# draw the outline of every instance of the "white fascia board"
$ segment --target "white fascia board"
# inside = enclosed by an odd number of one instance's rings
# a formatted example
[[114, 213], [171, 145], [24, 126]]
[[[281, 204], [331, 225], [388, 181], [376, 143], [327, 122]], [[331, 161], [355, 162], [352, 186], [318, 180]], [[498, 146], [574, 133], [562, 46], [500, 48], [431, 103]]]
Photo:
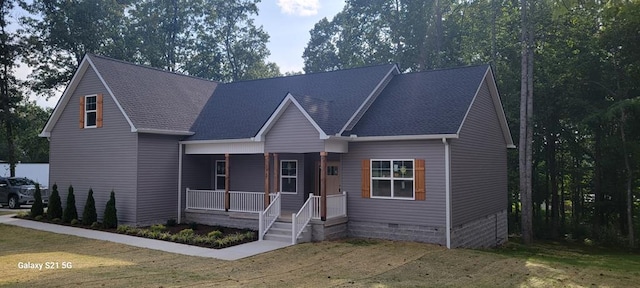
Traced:
[[337, 135], [342, 135], [347, 128], [354, 121], [356, 117], [364, 108], [371, 99], [375, 93], [380, 87], [385, 80], [394, 72], [398, 74], [400, 73], [398, 68], [397, 65], [393, 65], [393, 66], [384, 77], [371, 92], [368, 96], [359, 107], [351, 116]]
[[179, 141], [180, 144], [211, 144], [232, 143], [238, 143], [255, 142], [259, 142], [252, 138], [241, 138], [237, 139], [230, 139], [210, 140], [189, 140]]
[[189, 136], [196, 134], [194, 133], [196, 132], [187, 131], [169, 130], [159, 129], [155, 129], [139, 128], [134, 132], [141, 133], [153, 134], [168, 135]]
[[55, 125], [59, 119], [65, 107], [70, 100], [72, 94], [78, 86], [81, 79], [82, 75], [84, 75], [88, 67], [90, 66], [88, 62], [88, 56], [85, 56], [81, 62], [78, 68], [74, 74], [71, 80], [65, 89], [62, 95], [58, 101], [53, 111], [43, 129], [38, 136], [41, 137], [50, 137], [50, 133]]
[[124, 111], [122, 107], [113, 94], [113, 93], [91, 60], [90, 56], [86, 55], [81, 62], [79, 66], [55, 107], [50, 117], [42, 131], [39, 135], [41, 137], [50, 137], [50, 133], [61, 116], [64, 109], [68, 104], [79, 83], [89, 67], [94, 70], [100, 81], [116, 104], [119, 109], [129, 124], [132, 132], [136, 132], [136, 129], [128, 116]]
[[91, 60], [88, 56], [85, 56], [88, 62], [94, 70], [99, 79], [103, 85], [106, 89], [120, 111], [125, 118], [127, 122], [130, 126], [131, 132], [137, 132], [138, 128], [137, 130], [131, 120], [126, 113], [121, 105], [108, 85], [100, 73]]
[[408, 135], [386, 136], [370, 136], [358, 137], [356, 136], [352, 137], [348, 137], [350, 142], [376, 141], [388, 141], [411, 140], [421, 140], [444, 139], [442, 138], [451, 139], [455, 139], [459, 138], [457, 134], [433, 134], [431, 135]]
[[328, 139], [329, 137], [319, 126], [312, 118], [295, 98], [292, 94], [288, 93], [277, 108], [264, 125], [263, 125], [254, 138], [257, 141], [263, 141], [263, 138], [268, 132], [275, 124], [288, 107], [290, 104], [294, 104], [298, 109], [319, 133], [319, 139]]
[[479, 93], [486, 80], [492, 99], [494, 105], [495, 111], [498, 117], [505, 142], [508, 148], [514, 145], [506, 119], [506, 116], [504, 111], [502, 105], [498, 92], [494, 77], [492, 72], [491, 67], [488, 67], [483, 78], [478, 87], [472, 100], [458, 129], [457, 134], [459, 134], [467, 119], [468, 115], [476, 100]]

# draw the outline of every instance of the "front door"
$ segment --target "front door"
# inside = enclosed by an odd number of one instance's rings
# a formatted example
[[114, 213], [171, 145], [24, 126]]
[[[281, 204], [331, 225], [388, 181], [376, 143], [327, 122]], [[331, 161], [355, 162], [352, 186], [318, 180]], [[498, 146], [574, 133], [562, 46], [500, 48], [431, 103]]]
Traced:
[[314, 194], [319, 196], [321, 189], [320, 183], [321, 179], [321, 173], [326, 173], [326, 186], [327, 195], [334, 195], [340, 193], [340, 161], [327, 161], [327, 167], [326, 172], [321, 171], [319, 160], [317, 163], [315, 182], [316, 183], [315, 188]]

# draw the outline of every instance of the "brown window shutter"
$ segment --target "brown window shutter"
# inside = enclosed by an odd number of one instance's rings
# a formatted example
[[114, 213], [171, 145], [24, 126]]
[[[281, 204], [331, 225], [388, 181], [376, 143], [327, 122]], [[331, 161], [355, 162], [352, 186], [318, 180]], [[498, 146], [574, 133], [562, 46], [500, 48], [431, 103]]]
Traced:
[[370, 176], [370, 161], [369, 159], [365, 159], [363, 160], [362, 161], [362, 198], [370, 198], [370, 185], [371, 181]]
[[425, 179], [425, 160], [423, 159], [415, 159], [415, 181], [416, 181], [415, 185], [416, 189], [415, 194], [415, 200], [425, 200], [426, 196]]
[[84, 128], [85, 108], [85, 98], [86, 97], [82, 96], [80, 98], [80, 107], [79, 124], [79, 128], [82, 129]]
[[96, 98], [97, 98], [97, 117], [96, 124], [97, 128], [101, 128], [103, 125], [103, 94], [98, 94]]

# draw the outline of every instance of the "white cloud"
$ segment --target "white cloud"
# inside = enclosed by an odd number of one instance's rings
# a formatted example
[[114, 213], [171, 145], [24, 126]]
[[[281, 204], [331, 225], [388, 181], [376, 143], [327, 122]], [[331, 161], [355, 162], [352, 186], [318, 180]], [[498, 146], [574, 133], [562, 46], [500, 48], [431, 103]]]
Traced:
[[303, 16], [312, 16], [317, 14], [320, 7], [319, 0], [278, 0], [277, 4], [280, 8], [282, 13], [290, 15]]

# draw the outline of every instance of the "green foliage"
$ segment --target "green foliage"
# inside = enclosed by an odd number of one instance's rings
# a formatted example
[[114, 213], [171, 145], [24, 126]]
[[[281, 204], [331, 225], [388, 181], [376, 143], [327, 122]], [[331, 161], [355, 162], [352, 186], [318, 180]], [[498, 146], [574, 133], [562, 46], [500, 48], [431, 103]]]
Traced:
[[102, 226], [101, 225], [99, 222], [95, 221], [96, 222], [91, 223], [90, 227], [93, 229], [98, 229]]
[[95, 201], [93, 195], [93, 191], [90, 187], [88, 194], [86, 202], [84, 208], [82, 222], [85, 225], [90, 225], [95, 222], [97, 221], [97, 214], [95, 205]]
[[71, 225], [75, 225], [74, 226], [79, 224], [81, 222], [77, 219], [72, 219], [70, 223]]
[[43, 216], [44, 212], [44, 206], [43, 206], [41, 193], [40, 186], [37, 182], [35, 186], [34, 203], [31, 208], [31, 215], [32, 217]]
[[57, 184], [53, 184], [52, 191], [49, 197], [49, 201], [48, 205], [47, 214], [48, 219], [51, 219], [62, 218], [63, 212], [61, 203], [61, 199], [58, 191]]
[[35, 220], [40, 221], [44, 219], [43, 215], [38, 215], [34, 217]]
[[64, 223], [70, 223], [73, 219], [77, 219], [78, 217], [77, 211], [75, 203], [75, 199], [73, 187], [70, 185], [68, 189], [68, 195], [67, 197], [66, 206], [63, 213], [62, 219]]
[[190, 222], [189, 224], [189, 228], [193, 230], [198, 230], [198, 223], [194, 222]]
[[118, 225], [117, 213], [115, 195], [114, 191], [111, 191], [110, 196], [110, 198], [106, 204], [106, 207], [104, 212], [103, 225], [106, 228], [116, 228]]
[[150, 227], [151, 232], [152, 231], [157, 232], [163, 232], [167, 230], [166, 226], [161, 224], [155, 224]]
[[206, 235], [209, 237], [215, 239], [220, 238], [223, 234], [222, 232], [218, 230], [215, 230], [210, 232]]
[[177, 221], [174, 219], [168, 219], [166, 223], [166, 226], [169, 227], [173, 227], [177, 225]]

